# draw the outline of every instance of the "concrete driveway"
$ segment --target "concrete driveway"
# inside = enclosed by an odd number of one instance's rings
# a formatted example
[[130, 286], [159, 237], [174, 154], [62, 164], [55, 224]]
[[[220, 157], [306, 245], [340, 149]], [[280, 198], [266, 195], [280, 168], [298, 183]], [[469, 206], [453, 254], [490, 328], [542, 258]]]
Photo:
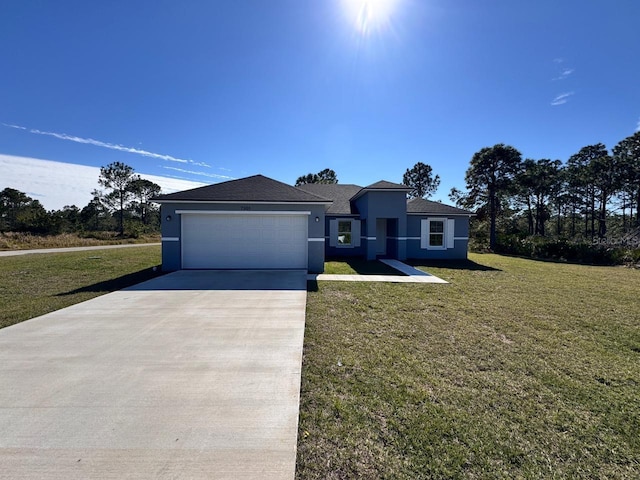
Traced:
[[290, 479], [294, 478], [301, 365], [306, 303], [306, 271], [255, 272], [181, 271], [0, 330], [0, 478], [14, 479], [31, 478], [77, 479], [97, 478], [224, 479]]

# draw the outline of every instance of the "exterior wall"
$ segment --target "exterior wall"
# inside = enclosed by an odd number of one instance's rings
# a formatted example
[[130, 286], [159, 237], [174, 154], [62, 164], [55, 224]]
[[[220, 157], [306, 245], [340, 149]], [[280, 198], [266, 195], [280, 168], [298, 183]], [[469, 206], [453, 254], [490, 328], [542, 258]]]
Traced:
[[244, 212], [277, 211], [310, 211], [308, 230], [308, 271], [312, 273], [322, 273], [324, 269], [324, 258], [325, 252], [324, 245], [325, 205], [309, 204], [230, 204], [206, 203], [171, 203], [161, 204], [162, 265], [163, 271], [173, 271], [181, 269], [181, 223], [180, 214], [176, 214], [176, 210]]
[[[467, 259], [469, 227], [469, 217], [465, 216], [447, 217], [444, 215], [437, 215], [408, 215], [407, 226], [407, 258], [416, 259]], [[454, 248], [441, 250], [422, 249], [420, 240], [421, 234], [421, 220], [431, 217], [438, 217], [442, 218], [455, 219], [454, 238]]]
[[[326, 257], [361, 257], [366, 255], [364, 236], [365, 234], [366, 222], [362, 221], [360, 217], [344, 215], [334, 215], [325, 217], [325, 230], [323, 233], [325, 240], [324, 244], [325, 248]], [[361, 238], [361, 245], [356, 247], [348, 246], [332, 247], [330, 243], [330, 221], [335, 219], [354, 219], [361, 220], [361, 227], [360, 232], [353, 232], [352, 234], [358, 234]]]
[[406, 201], [406, 193], [402, 191], [398, 192], [380, 191], [369, 191], [356, 200], [355, 204], [366, 226], [366, 230], [363, 234], [362, 243], [365, 247], [365, 253], [367, 260], [374, 260], [376, 256], [376, 219], [392, 219], [396, 220], [395, 224], [396, 236], [388, 238], [387, 245], [387, 253], [394, 252], [397, 259], [402, 260], [407, 259], [407, 241], [405, 240], [407, 228]]

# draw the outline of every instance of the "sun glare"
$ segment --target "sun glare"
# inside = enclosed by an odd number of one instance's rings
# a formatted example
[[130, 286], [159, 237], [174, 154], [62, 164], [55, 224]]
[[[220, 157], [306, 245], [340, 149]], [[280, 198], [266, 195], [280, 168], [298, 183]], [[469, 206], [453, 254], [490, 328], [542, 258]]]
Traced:
[[382, 30], [388, 27], [393, 13], [399, 0], [342, 0], [349, 18], [353, 21], [356, 28], [363, 36], [377, 30]]

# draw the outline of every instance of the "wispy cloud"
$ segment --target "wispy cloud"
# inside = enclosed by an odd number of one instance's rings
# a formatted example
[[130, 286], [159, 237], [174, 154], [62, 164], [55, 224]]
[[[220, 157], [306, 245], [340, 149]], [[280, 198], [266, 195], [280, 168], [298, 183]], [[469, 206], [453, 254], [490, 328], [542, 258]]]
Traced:
[[551, 103], [552, 106], [555, 106], [562, 105], [568, 102], [569, 97], [573, 96], [576, 92], [567, 92], [559, 95], [555, 97]]
[[210, 173], [205, 172], [201, 172], [189, 170], [168, 166], [163, 166], [162, 168], [183, 173], [217, 179], [222, 180], [228, 180], [236, 178], [234, 177], [228, 176]]
[[31, 129], [16, 125], [1, 123], [6, 127], [28, 131], [33, 134], [49, 136], [62, 140], [91, 145], [109, 149], [138, 155], [146, 157], [185, 164], [192, 164], [204, 167], [211, 167], [203, 162], [196, 162], [192, 160], [179, 158], [169, 155], [156, 153], [134, 147], [130, 147], [101, 141], [90, 138], [86, 138], [60, 133], [43, 131], [36, 129]]
[[567, 79], [575, 70], [574, 68], [567, 68], [563, 69], [559, 76], [554, 78], [554, 80], [559, 80], [559, 81]]

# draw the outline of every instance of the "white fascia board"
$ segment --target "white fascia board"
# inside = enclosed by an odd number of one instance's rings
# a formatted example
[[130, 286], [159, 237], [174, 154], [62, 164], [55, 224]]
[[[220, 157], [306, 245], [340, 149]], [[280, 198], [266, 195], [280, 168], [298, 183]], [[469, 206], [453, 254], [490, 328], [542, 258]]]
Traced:
[[243, 210], [239, 211], [221, 210], [176, 210], [174, 214], [196, 214], [219, 215], [288, 215], [286, 216], [295, 215], [311, 215], [311, 211], [247, 211]]
[[445, 213], [447, 214], [441, 213], [407, 213], [407, 215], [416, 216], [423, 216], [423, 217], [427, 216], [448, 217], [469, 217], [476, 216], [476, 214], [450, 213]]
[[262, 201], [213, 201], [191, 200], [154, 200], [153, 203], [164, 203], [168, 204], [172, 203], [177, 204], [220, 204], [257, 205], [331, 205], [333, 201], [303, 202], [292, 202]]

